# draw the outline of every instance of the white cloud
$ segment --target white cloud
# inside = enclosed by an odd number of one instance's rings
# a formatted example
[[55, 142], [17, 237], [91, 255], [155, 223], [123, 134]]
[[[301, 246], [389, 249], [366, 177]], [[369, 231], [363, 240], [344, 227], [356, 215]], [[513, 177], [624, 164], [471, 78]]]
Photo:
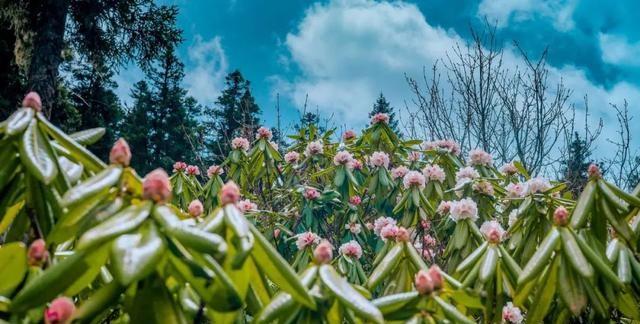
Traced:
[[[310, 106], [318, 106], [321, 112], [327, 116], [335, 113], [336, 120], [342, 120], [352, 125], [364, 125], [368, 120], [367, 114], [380, 90], [396, 108], [404, 108], [404, 101], [413, 98], [404, 79], [404, 73], [420, 77], [424, 66], [428, 67], [444, 57], [456, 43], [465, 42], [456, 33], [430, 25], [415, 5], [399, 2], [392, 3], [363, 0], [348, 1], [336, 0], [325, 4], [315, 4], [308, 9], [297, 30], [287, 35], [285, 44], [290, 56], [290, 64], [298, 66], [300, 75], [291, 81], [278, 76], [273, 76], [274, 91], [288, 96], [298, 108], [302, 106], [308, 93]], [[549, 72], [550, 83], [562, 81], [575, 92], [571, 99], [580, 108], [584, 94], [588, 94], [593, 119], [601, 117], [606, 121], [603, 138], [615, 136], [615, 124], [609, 102], [620, 103], [626, 98], [632, 103], [640, 103], [640, 89], [628, 83], [622, 82], [608, 89], [591, 82], [584, 71], [573, 66], [550, 67]], [[512, 49], [506, 49], [504, 57], [505, 65], [511, 69], [518, 65], [523, 66], [522, 58]]]
[[629, 66], [640, 66], [640, 41], [635, 43], [631, 43], [623, 36], [601, 33], [599, 35], [599, 43], [602, 54], [603, 61], [611, 64]]
[[224, 86], [224, 79], [228, 71], [228, 63], [219, 35], [209, 40], [205, 40], [199, 35], [195, 35], [194, 42], [188, 49], [188, 63], [186, 64], [189, 68], [185, 74], [184, 83], [188, 91], [189, 95], [195, 97], [201, 104], [210, 104], [215, 101]]
[[542, 17], [550, 19], [555, 29], [562, 31], [566, 31], [571, 30], [574, 26], [573, 15], [577, 2], [576, 0], [483, 0], [478, 7], [478, 16], [482, 18], [486, 17], [491, 23], [497, 23], [498, 27], [503, 27], [509, 24], [510, 21], [518, 22], [531, 20], [537, 17]]

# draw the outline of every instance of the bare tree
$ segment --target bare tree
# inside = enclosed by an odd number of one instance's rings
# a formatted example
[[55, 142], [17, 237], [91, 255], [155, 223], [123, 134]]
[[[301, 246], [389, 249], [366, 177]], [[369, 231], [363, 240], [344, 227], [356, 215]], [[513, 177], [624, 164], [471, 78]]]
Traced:
[[640, 172], [640, 151], [632, 149], [632, 133], [630, 127], [633, 117], [629, 115], [628, 104], [625, 99], [622, 106], [610, 103], [610, 105], [616, 112], [616, 116], [619, 128], [617, 132], [618, 139], [606, 139], [611, 143], [616, 146], [616, 154], [611, 158], [606, 160], [604, 171], [617, 185], [625, 189], [631, 189], [638, 184]]

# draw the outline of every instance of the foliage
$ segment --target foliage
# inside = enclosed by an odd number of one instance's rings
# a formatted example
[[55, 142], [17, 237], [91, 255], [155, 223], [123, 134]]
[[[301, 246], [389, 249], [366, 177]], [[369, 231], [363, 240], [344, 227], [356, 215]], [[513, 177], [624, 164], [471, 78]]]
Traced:
[[[46, 119], [38, 95], [31, 93], [8, 119], [0, 123], [0, 156], [4, 162], [0, 167], [0, 320], [14, 323], [51, 322], [206, 322], [286, 322], [367, 323], [400, 322], [511, 323], [639, 321], [640, 269], [638, 236], [640, 232], [640, 186], [628, 193], [606, 179], [596, 165], [588, 166], [586, 186], [575, 201], [566, 183], [531, 176], [518, 160], [496, 169], [489, 153], [475, 149], [463, 157], [455, 142], [400, 140], [384, 114], [377, 114], [360, 136], [335, 142], [332, 131], [318, 132], [314, 125], [299, 130], [285, 156], [281, 156], [268, 128], [258, 128], [251, 144], [244, 138], [233, 139], [226, 159], [201, 174], [199, 167], [176, 161], [171, 178], [159, 168], [140, 178], [130, 163], [140, 158], [122, 138], [110, 150], [108, 166], [86, 148], [106, 132], [99, 128], [67, 135]], [[162, 98], [162, 92], [151, 94], [146, 83], [138, 83], [139, 100]]]

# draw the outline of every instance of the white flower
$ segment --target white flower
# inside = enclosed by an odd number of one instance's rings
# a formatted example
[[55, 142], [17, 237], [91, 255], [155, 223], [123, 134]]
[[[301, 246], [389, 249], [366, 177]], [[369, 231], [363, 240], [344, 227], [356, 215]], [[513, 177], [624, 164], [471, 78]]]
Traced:
[[347, 151], [339, 151], [334, 157], [333, 161], [336, 166], [342, 165], [346, 165], [350, 164], [353, 159], [352, 154]]
[[354, 240], [352, 240], [348, 242], [341, 245], [339, 249], [339, 253], [343, 255], [351, 258], [358, 259], [362, 256], [362, 249], [360, 245]]
[[494, 190], [493, 185], [489, 182], [485, 180], [481, 180], [476, 183], [472, 186], [473, 190], [477, 192], [485, 195], [492, 196], [494, 195]]
[[424, 188], [426, 183], [425, 176], [421, 173], [417, 171], [410, 171], [405, 175], [403, 179], [403, 183], [405, 188], [408, 189], [411, 187], [415, 187]]
[[381, 123], [388, 124], [390, 119], [389, 115], [385, 113], [377, 113], [371, 118], [371, 122], [372, 124], [376, 124]]
[[546, 179], [542, 177], [537, 177], [529, 180], [525, 183], [525, 195], [529, 195], [537, 193], [541, 193], [551, 188], [551, 186], [550, 182]]
[[258, 209], [257, 204], [248, 199], [246, 199], [244, 200], [238, 201], [237, 206], [242, 212], [245, 212], [254, 211]]
[[510, 198], [515, 198], [522, 197], [524, 192], [524, 186], [520, 183], [509, 183], [505, 188], [507, 192], [507, 197]]
[[371, 165], [375, 167], [381, 167], [388, 168], [389, 162], [390, 164], [390, 159], [388, 155], [386, 153], [382, 152], [373, 152], [369, 159], [370, 166]]
[[522, 323], [524, 319], [521, 310], [513, 305], [512, 302], [508, 302], [503, 308], [502, 312], [502, 316], [503, 320], [505, 323], [514, 324], [520, 324]]
[[513, 162], [510, 162], [505, 164], [500, 168], [500, 172], [506, 175], [513, 175], [517, 173], [518, 171], [516, 167]]
[[256, 135], [256, 139], [260, 139], [265, 138], [263, 139], [271, 140], [272, 137], [272, 133], [268, 128], [264, 127], [260, 127], [257, 131]]
[[480, 149], [474, 149], [469, 152], [470, 163], [471, 165], [490, 166], [493, 164], [493, 160], [492, 155]]
[[490, 220], [492, 221], [487, 221], [482, 224], [480, 228], [480, 231], [489, 242], [494, 243], [499, 243], [505, 236], [506, 232], [503, 228], [500, 223], [494, 220]]
[[457, 183], [465, 183], [477, 178], [480, 177], [480, 176], [477, 170], [476, 170], [472, 167], [464, 167], [459, 170], [456, 174], [456, 179]]
[[309, 231], [304, 233], [298, 234], [296, 242], [296, 245], [299, 250], [301, 250], [314, 244], [318, 244], [321, 240], [319, 236], [313, 232]]
[[292, 164], [298, 162], [300, 156], [299, 153], [298, 153], [294, 151], [290, 151], [285, 154], [284, 159], [287, 163]]
[[445, 215], [445, 214], [449, 213], [452, 205], [452, 202], [450, 201], [441, 201], [437, 208], [436, 212], [441, 215]]
[[420, 158], [420, 152], [416, 151], [411, 151], [408, 155], [408, 161], [413, 162], [418, 161]]
[[250, 145], [249, 141], [245, 138], [241, 137], [237, 137], [232, 140], [231, 145], [232, 149], [237, 150], [239, 149], [243, 151], [248, 151], [250, 146]]
[[436, 140], [429, 142], [423, 142], [422, 146], [424, 150], [434, 150], [451, 153], [456, 156], [460, 155], [460, 149], [459, 144], [452, 140]]
[[470, 219], [474, 221], [478, 219], [478, 212], [477, 205], [471, 198], [465, 198], [460, 200], [451, 202], [450, 218], [456, 222], [463, 219]]
[[360, 233], [361, 231], [361, 224], [353, 222], [345, 225], [345, 229], [349, 230], [351, 233], [356, 235]]
[[399, 178], [403, 178], [409, 171], [409, 170], [407, 167], [403, 166], [398, 166], [400, 167], [393, 168], [391, 171], [391, 175], [394, 180]]
[[396, 220], [390, 217], [379, 217], [374, 221], [374, 225], [373, 230], [374, 228], [374, 233], [379, 236], [381, 235], [380, 233], [382, 229], [383, 228], [388, 225], [396, 225]]
[[428, 181], [436, 181], [441, 183], [445, 180], [446, 176], [446, 175], [443, 169], [438, 165], [428, 165], [423, 168], [422, 172], [425, 177], [426, 177]]
[[323, 145], [322, 141], [313, 141], [309, 143], [308, 143], [305, 150], [305, 155], [310, 156], [323, 154]]

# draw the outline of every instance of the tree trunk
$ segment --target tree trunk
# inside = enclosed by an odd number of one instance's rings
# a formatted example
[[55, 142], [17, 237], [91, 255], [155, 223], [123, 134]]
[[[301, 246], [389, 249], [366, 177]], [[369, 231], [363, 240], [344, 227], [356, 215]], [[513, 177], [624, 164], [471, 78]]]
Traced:
[[30, 18], [34, 34], [31, 56], [27, 79], [28, 88], [39, 93], [42, 99], [44, 114], [49, 118], [51, 118], [53, 108], [56, 103], [59, 71], [59, 67], [62, 62], [62, 52], [64, 44], [64, 34], [69, 5], [70, 0], [34, 0], [29, 2], [29, 6]]

